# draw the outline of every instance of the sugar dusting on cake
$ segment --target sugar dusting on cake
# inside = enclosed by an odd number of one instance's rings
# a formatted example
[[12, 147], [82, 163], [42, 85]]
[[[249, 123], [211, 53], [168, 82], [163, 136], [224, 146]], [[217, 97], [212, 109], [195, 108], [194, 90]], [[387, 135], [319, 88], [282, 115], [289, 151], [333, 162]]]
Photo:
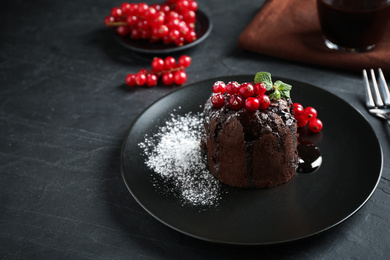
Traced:
[[171, 114], [169, 119], [165, 123], [153, 136], [145, 136], [145, 140], [139, 144], [146, 158], [145, 163], [154, 173], [154, 184], [156, 188], [164, 192], [177, 195], [183, 204], [190, 204], [196, 206], [212, 206], [217, 204], [221, 197], [221, 185], [217, 179], [210, 173], [207, 167], [207, 161], [206, 156], [201, 148], [201, 139], [204, 133], [203, 121], [203, 117], [202, 113], [190, 113], [183, 115], [179, 115]]

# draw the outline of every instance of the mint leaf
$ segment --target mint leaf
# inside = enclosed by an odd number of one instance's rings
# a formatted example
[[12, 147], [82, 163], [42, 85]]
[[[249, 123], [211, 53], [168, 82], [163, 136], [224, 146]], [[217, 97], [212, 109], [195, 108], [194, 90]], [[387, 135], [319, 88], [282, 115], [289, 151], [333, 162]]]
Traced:
[[272, 99], [279, 100], [281, 97], [281, 92], [277, 89], [275, 88], [274, 92], [273, 93], [269, 95], [269, 97], [272, 101]]
[[283, 82], [279, 80], [275, 82], [274, 85], [278, 90], [279, 88]]
[[290, 91], [280, 91], [281, 95], [281, 97], [285, 98], [287, 98], [285, 99], [290, 98]]
[[288, 98], [290, 98], [290, 91], [292, 88], [292, 86], [288, 84], [284, 83], [281, 81], [277, 81], [274, 83], [275, 89], [276, 89], [280, 91], [281, 97]]
[[267, 72], [259, 72], [257, 73], [256, 73], [254, 81], [255, 84], [259, 83], [263, 82], [262, 83], [266, 84], [267, 88], [267, 92], [268, 91], [272, 89], [272, 81], [271, 74]]
[[285, 91], [290, 91], [292, 88], [292, 86], [279, 80], [274, 83], [274, 84], [278, 90]]
[[283, 82], [279, 80], [277, 81], [273, 84], [272, 81], [271, 74], [268, 72], [259, 72], [255, 75], [254, 84], [261, 83], [261, 82], [265, 84], [267, 88], [267, 91], [273, 92], [269, 95], [269, 97], [272, 101], [272, 99], [278, 100], [281, 98], [290, 98], [290, 91], [292, 88], [292, 86]]

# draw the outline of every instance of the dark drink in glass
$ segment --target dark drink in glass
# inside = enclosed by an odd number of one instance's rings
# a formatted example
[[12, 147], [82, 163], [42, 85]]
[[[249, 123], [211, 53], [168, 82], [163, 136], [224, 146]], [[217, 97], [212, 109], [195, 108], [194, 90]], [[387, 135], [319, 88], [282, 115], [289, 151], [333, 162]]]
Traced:
[[317, 7], [321, 26], [325, 39], [325, 43], [329, 48], [334, 49], [355, 52], [367, 51], [373, 48], [377, 42], [379, 42], [385, 31], [386, 25], [390, 19], [390, 0], [317, 0]]

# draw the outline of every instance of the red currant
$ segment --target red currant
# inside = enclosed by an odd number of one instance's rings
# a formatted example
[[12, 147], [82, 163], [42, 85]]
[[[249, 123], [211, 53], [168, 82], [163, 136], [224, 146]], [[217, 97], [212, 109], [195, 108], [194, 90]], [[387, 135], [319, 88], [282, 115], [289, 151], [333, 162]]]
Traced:
[[194, 11], [190, 10], [186, 10], [183, 14], [183, 20], [187, 23], [195, 23], [196, 19], [196, 13]]
[[168, 19], [166, 24], [168, 27], [168, 28], [173, 30], [174, 29], [179, 31], [180, 24], [180, 20], [177, 18], [173, 19], [169, 19], [169, 17], [166, 19]]
[[243, 106], [244, 102], [241, 96], [234, 94], [236, 95], [232, 95], [229, 99], [229, 105], [231, 108], [236, 110], [241, 108]]
[[176, 63], [176, 61], [174, 57], [170, 56], [169, 56], [165, 58], [164, 61], [164, 68], [167, 70], [169, 70], [175, 67]]
[[193, 11], [196, 11], [198, 8], [198, 3], [194, 0], [190, 0], [189, 9]]
[[169, 42], [174, 42], [179, 36], [180, 38], [180, 32], [178, 30], [174, 29], [169, 29], [168, 38], [169, 38]]
[[180, 21], [179, 24], [178, 29], [181, 34], [181, 35], [185, 35], [190, 29], [187, 25], [186, 22], [182, 21]]
[[294, 104], [293, 102], [293, 108], [300, 107], [304, 107], [299, 103], [295, 102]]
[[119, 19], [122, 15], [122, 10], [120, 9], [121, 8], [115, 7], [111, 9], [111, 17], [112, 15], [115, 19], [115, 20]]
[[137, 14], [138, 10], [138, 4], [134, 3], [131, 3], [130, 6], [130, 11], [129, 9], [130, 14]]
[[117, 27], [116, 26], [116, 31], [118, 35], [123, 36], [125, 36], [129, 34], [130, 32], [130, 30], [128, 26], [124, 26], [122, 25]]
[[140, 72], [139, 72], [135, 74], [135, 80], [137, 85], [141, 86], [145, 84], [146, 82], [146, 75], [144, 73]]
[[189, 31], [184, 37], [187, 43], [188, 41], [189, 43], [195, 41], [197, 38], [197, 36], [195, 32], [193, 31]]
[[155, 57], [153, 60], [151, 66], [152, 64], [152, 70], [158, 72], [158, 71], [162, 71], [164, 68], [164, 60], [161, 58]]
[[232, 95], [238, 93], [238, 92], [240, 85], [238, 84], [239, 83], [234, 81], [230, 82], [226, 85], [226, 90], [228, 94]]
[[162, 25], [154, 26], [152, 29], [152, 38], [153, 38], [157, 40], [166, 36], [169, 34], [169, 30], [167, 26], [163, 24]]
[[120, 5], [120, 9], [121, 9], [123, 14], [126, 15], [130, 14], [131, 8], [131, 7], [130, 3], [127, 3], [125, 2]]
[[173, 74], [174, 80], [174, 81], [177, 85], [181, 85], [185, 83], [187, 79], [187, 75], [184, 71], [180, 70], [181, 71], [177, 71]]
[[213, 92], [215, 93], [219, 93], [224, 94], [226, 91], [226, 84], [222, 81], [218, 81], [213, 84]]
[[261, 82], [262, 83], [258, 83], [253, 86], [254, 88], [254, 93], [257, 95], [262, 95], [266, 93], [267, 88], [265, 84]]
[[149, 24], [148, 20], [142, 19], [138, 19], [138, 21], [136, 25], [136, 27], [142, 31], [147, 31], [149, 28]]
[[225, 104], [225, 100], [224, 96], [220, 93], [214, 93], [211, 98], [211, 103], [216, 107], [221, 107]]
[[178, 65], [185, 67], [189, 67], [191, 65], [191, 61], [192, 61], [191, 57], [190, 57], [186, 55], [182, 55], [179, 59], [178, 63], [180, 64]]
[[317, 118], [312, 118], [314, 119], [309, 120], [308, 126], [310, 131], [314, 132], [315, 133], [319, 132], [323, 128], [323, 124], [321, 120]]
[[174, 44], [177, 46], [181, 46], [184, 45], [185, 40], [184, 37], [180, 36], [178, 37], [174, 40]]
[[151, 73], [149, 74], [147, 74], [146, 81], [146, 85], [150, 87], [155, 86], [157, 83], [158, 79], [156, 75]]
[[270, 103], [270, 100], [268, 96], [264, 94], [262, 95], [257, 96], [257, 100], [258, 98], [260, 104], [258, 108], [263, 110], [269, 107]]
[[140, 16], [144, 16], [149, 7], [147, 4], [142, 2], [143, 3], [139, 3], [138, 6], [137, 11], [138, 9], [138, 13]]
[[114, 26], [110, 24], [115, 22], [115, 18], [114, 17], [110, 15], [110, 16], [105, 17], [104, 22], [104, 24], [108, 27], [112, 27]]
[[141, 32], [140, 30], [136, 28], [132, 28], [130, 33], [131, 37], [131, 38], [136, 39], [141, 39]]
[[182, 12], [188, 9], [190, 5], [190, 4], [188, 0], [178, 0], [176, 4], [176, 10], [179, 10], [177, 11]]
[[155, 3], [151, 5], [153, 7], [157, 10], [155, 11], [159, 11], [157, 12], [161, 11], [161, 5], [156, 3]]
[[294, 103], [293, 106], [294, 108], [293, 109], [294, 115], [295, 117], [303, 115], [304, 109], [302, 105], [298, 103]]
[[308, 120], [309, 120], [313, 119], [317, 117], [317, 113], [316, 109], [315, 109], [312, 107], [306, 107], [303, 112], [303, 116]]
[[171, 38], [169, 36], [169, 32], [168, 35], [163, 37], [162, 40], [164, 44], [168, 44], [172, 42]]
[[252, 97], [254, 94], [254, 88], [252, 84], [248, 83], [242, 83], [239, 88], [239, 94], [245, 98]]
[[255, 111], [259, 108], [260, 104], [259, 100], [256, 98], [254, 97], [250, 97], [245, 100], [245, 108], [249, 111]]
[[161, 14], [157, 14], [157, 15], [151, 22], [152, 26], [157, 26], [164, 25], [165, 19], [165, 15]]
[[137, 85], [135, 78], [135, 74], [131, 74], [133, 73], [127, 75], [125, 80], [127, 85], [131, 87], [133, 87]]
[[157, 16], [157, 12], [155, 8], [153, 7], [149, 7], [145, 12], [145, 14], [144, 14], [146, 18], [146, 19], [151, 20], [152, 20]]
[[145, 68], [141, 68], [138, 72], [146, 75], [148, 72], [149, 71]]
[[138, 23], [138, 19], [137, 16], [131, 15], [129, 16], [127, 16], [126, 21], [126, 22], [128, 25], [128, 26], [132, 27], [130, 26], [134, 26]]
[[306, 126], [308, 122], [308, 121], [303, 115], [299, 115], [294, 117], [296, 118], [298, 127], [302, 127], [301, 128]]
[[[144, 39], [148, 39], [152, 37], [152, 33], [150, 29], [144, 29], [146, 30], [142, 30], [141, 33], [141, 38]], [[153, 41], [153, 39], [150, 40]]]
[[173, 74], [169, 72], [170, 73], [164, 73], [162, 76], [162, 81], [165, 85], [169, 85], [173, 84], [174, 81]]

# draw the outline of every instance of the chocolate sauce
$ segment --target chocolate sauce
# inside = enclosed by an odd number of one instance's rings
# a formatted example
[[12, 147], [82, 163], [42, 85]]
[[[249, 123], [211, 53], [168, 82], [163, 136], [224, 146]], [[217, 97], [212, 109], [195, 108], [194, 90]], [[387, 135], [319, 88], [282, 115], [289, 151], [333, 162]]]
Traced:
[[307, 140], [300, 138], [298, 140], [299, 143], [297, 148], [298, 152], [299, 159], [299, 163], [297, 171], [299, 173], [311, 173], [315, 171], [321, 166], [322, 162], [322, 157], [319, 148], [313, 143]]
[[317, 5], [323, 33], [328, 40], [338, 45], [349, 48], [362, 48], [373, 45], [380, 40], [386, 27], [385, 25], [390, 14], [390, 6], [376, 1], [371, 1], [349, 0], [338, 2], [342, 6], [337, 6], [337, 3], [330, 5], [324, 0], [317, 0]]

